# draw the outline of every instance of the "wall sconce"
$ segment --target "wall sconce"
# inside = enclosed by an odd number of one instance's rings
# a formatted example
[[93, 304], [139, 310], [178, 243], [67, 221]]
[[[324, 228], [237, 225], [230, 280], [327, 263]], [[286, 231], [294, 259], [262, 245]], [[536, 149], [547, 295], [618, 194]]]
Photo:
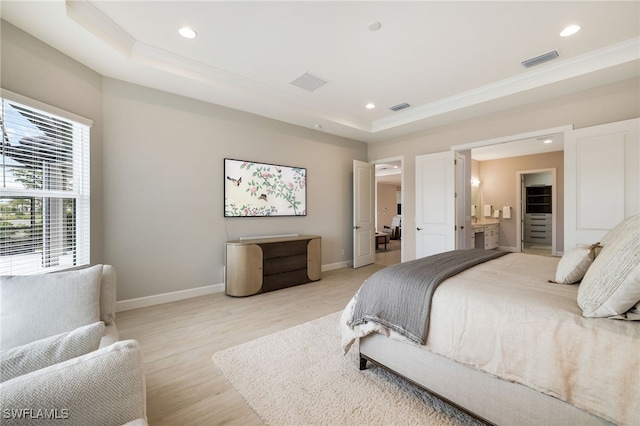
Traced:
[[480, 180], [477, 178], [472, 178], [471, 181], [471, 185], [475, 187], [479, 186], [480, 184]]

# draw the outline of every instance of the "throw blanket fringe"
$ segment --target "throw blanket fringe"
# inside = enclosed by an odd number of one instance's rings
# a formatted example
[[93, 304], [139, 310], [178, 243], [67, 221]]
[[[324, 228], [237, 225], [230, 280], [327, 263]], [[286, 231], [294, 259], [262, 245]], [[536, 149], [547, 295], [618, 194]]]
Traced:
[[412, 261], [391, 266], [377, 272], [364, 282], [359, 290], [352, 318], [348, 325], [352, 327], [371, 321], [395, 331], [415, 343], [423, 345], [426, 343], [432, 297], [438, 285], [448, 278], [476, 265], [504, 255], [509, 252], [478, 249], [446, 251], [445, 252]]

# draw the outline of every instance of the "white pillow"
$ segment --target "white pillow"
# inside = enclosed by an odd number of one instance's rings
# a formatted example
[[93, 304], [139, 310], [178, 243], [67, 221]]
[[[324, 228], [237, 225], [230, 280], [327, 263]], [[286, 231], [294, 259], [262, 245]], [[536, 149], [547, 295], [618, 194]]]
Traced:
[[586, 273], [579, 288], [577, 301], [582, 310], [585, 317], [609, 317], [623, 314], [633, 307], [640, 299], [640, 221], [625, 223], [626, 232], [618, 234], [615, 241], [608, 241], [609, 245], [605, 245]]
[[557, 266], [555, 278], [555, 283], [566, 284], [571, 284], [576, 283], [582, 279], [592, 263], [594, 256], [590, 247], [578, 247], [565, 252]]
[[626, 319], [630, 320], [639, 321], [640, 321], [640, 302], [633, 307], [628, 311], [626, 313]]
[[604, 246], [610, 245], [625, 235], [629, 233], [637, 232], [640, 228], [640, 214], [636, 214], [638, 215], [631, 216], [625, 219], [609, 231], [603, 236], [600, 243]]
[[624, 314], [612, 316], [611, 319], [615, 319], [633, 321], [640, 321], [640, 302], [633, 307]]
[[0, 285], [0, 350], [12, 348], [47, 337], [70, 331], [82, 326], [98, 322], [100, 314], [100, 289], [102, 264], [85, 269], [67, 272], [22, 276], [3, 276]]
[[104, 334], [105, 326], [103, 322], [96, 323], [78, 328], [70, 332], [53, 336], [0, 352], [0, 383], [11, 379], [88, 353], [98, 349], [101, 339]]

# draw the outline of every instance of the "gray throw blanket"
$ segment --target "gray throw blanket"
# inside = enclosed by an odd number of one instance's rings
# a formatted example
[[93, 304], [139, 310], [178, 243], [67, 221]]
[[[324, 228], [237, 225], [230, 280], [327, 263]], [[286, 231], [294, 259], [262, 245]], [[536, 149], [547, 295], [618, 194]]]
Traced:
[[422, 345], [426, 343], [432, 296], [439, 284], [448, 278], [476, 265], [504, 255], [509, 252], [478, 249], [454, 250], [391, 266], [377, 272], [364, 282], [358, 293], [350, 326], [360, 325], [372, 321], [397, 332], [414, 342]]

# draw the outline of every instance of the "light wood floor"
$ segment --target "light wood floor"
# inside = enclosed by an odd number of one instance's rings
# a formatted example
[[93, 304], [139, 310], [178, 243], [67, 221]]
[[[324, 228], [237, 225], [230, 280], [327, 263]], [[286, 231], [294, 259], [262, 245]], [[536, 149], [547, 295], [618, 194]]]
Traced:
[[551, 245], [540, 245], [529, 243], [524, 243], [522, 250], [523, 253], [531, 254], [543, 256], [553, 256], [552, 254]]
[[121, 339], [137, 339], [141, 345], [143, 353], [147, 388], [147, 412], [150, 425], [262, 425], [261, 421], [240, 395], [229, 383], [213, 363], [211, 356], [216, 352], [343, 309], [365, 278], [384, 266], [400, 262], [400, 249], [376, 256], [379, 263], [356, 269], [346, 268], [322, 273], [320, 281], [247, 298], [232, 298], [220, 293], [118, 313], [116, 320]]

